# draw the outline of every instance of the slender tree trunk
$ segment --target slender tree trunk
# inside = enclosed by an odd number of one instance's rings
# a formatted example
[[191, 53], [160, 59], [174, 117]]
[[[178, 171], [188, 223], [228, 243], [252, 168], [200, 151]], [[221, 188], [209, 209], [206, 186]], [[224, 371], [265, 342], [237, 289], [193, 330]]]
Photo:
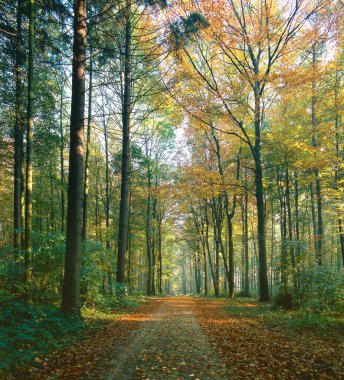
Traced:
[[247, 298], [249, 295], [250, 290], [249, 277], [249, 249], [248, 245], [249, 241], [248, 234], [248, 201], [247, 180], [247, 170], [245, 170], [245, 179], [244, 200], [244, 248], [245, 254], [244, 252], [245, 258], [245, 289], [244, 293]]
[[287, 292], [288, 283], [287, 268], [288, 270], [287, 259], [287, 216], [285, 194], [283, 187], [284, 180], [282, 177], [282, 172], [277, 168], [276, 174], [276, 178], [278, 191], [280, 210], [280, 222], [281, 244], [280, 252], [281, 274], [281, 287], [284, 292]]
[[159, 284], [158, 288], [158, 292], [161, 293], [162, 293], [162, 274], [163, 270], [162, 265], [162, 222], [159, 218], [158, 223], [158, 251], [159, 269], [159, 279], [158, 284]]
[[295, 291], [298, 287], [297, 280], [297, 269], [295, 253], [295, 246], [293, 238], [293, 229], [292, 214], [291, 205], [290, 192], [291, 184], [288, 167], [287, 169], [286, 167], [286, 205], [287, 209], [288, 231], [288, 244], [290, 255], [292, 267], [292, 274], [293, 284]]
[[121, 189], [120, 211], [119, 222], [118, 247], [117, 272], [116, 281], [119, 283], [125, 283], [125, 263], [126, 259], [127, 243], [129, 212], [128, 202], [129, 196], [129, 179], [130, 143], [130, 127], [131, 105], [131, 24], [131, 0], [126, 0], [126, 9], [127, 15], [125, 33], [124, 79], [124, 91], [122, 115], [123, 132], [122, 153]]
[[[105, 148], [105, 215], [106, 237], [106, 249], [109, 255], [110, 255], [111, 246], [110, 241], [110, 196], [109, 162], [109, 145], [108, 126], [105, 120], [105, 115], [103, 115], [103, 121]], [[111, 259], [107, 266], [107, 272], [109, 292], [110, 295], [113, 294], [112, 281], [112, 270]]]
[[64, 163], [64, 140], [63, 119], [63, 88], [61, 85], [60, 104], [60, 184], [61, 188], [60, 192], [61, 196], [61, 231], [64, 232], [65, 228], [65, 188], [64, 190], [65, 184]]
[[153, 227], [153, 231], [151, 231], [151, 247], [152, 267], [152, 275], [151, 290], [151, 294], [154, 295], [156, 294], [156, 233], [155, 229], [156, 209], [156, 198], [153, 198], [152, 211], [152, 222], [151, 227]]
[[295, 209], [295, 227], [296, 247], [296, 261], [297, 271], [299, 271], [299, 262], [301, 254], [301, 249], [300, 232], [300, 228], [299, 207], [299, 194], [298, 179], [298, 175], [296, 171], [295, 174], [295, 178], [294, 183], [295, 191], [294, 195]]
[[[338, 192], [339, 188], [339, 173], [341, 162], [340, 136], [340, 132], [341, 116], [339, 112], [339, 101], [340, 79], [339, 71], [340, 70], [336, 69], [335, 78], [335, 143], [336, 157], [337, 161], [335, 169], [335, 182], [337, 190]], [[340, 250], [342, 259], [342, 263], [344, 267], [344, 235], [342, 217], [340, 212], [340, 208], [341, 207], [337, 206], [338, 222], [338, 230], [340, 245]], [[340, 199], [339, 202], [340, 205]]]
[[311, 215], [313, 231], [313, 235], [314, 251], [317, 252], [317, 225], [316, 214], [314, 196], [314, 189], [312, 181], [310, 184], [310, 191], [311, 211]]
[[202, 249], [203, 262], [204, 278], [204, 294], [207, 295], [208, 293], [207, 271], [206, 252], [205, 242], [204, 235], [204, 223], [202, 217], [200, 217], [200, 221], [196, 216], [196, 212], [192, 209], [192, 211], [194, 223], [199, 239], [200, 248]]
[[87, 122], [86, 144], [85, 163], [85, 173], [83, 197], [83, 219], [82, 238], [83, 242], [87, 240], [87, 229], [88, 207], [88, 202], [89, 180], [89, 166], [90, 144], [91, 131], [92, 115], [92, 100], [93, 87], [92, 89], [93, 83], [93, 68], [92, 49], [90, 49], [89, 79], [88, 113]]
[[23, 101], [23, 90], [22, 77], [23, 57], [22, 44], [21, 40], [22, 36], [22, 24], [23, 4], [23, 0], [18, 0], [17, 5], [17, 17], [16, 56], [15, 69], [16, 91], [16, 112], [14, 138], [15, 138], [14, 145], [14, 215], [13, 220], [14, 227], [13, 244], [15, 252], [15, 259], [18, 259], [21, 248], [22, 222], [21, 219], [21, 185], [22, 178], [21, 174], [22, 166], [23, 132], [23, 110], [24, 106]]
[[260, 86], [259, 82], [256, 82], [255, 89], [255, 118], [254, 122], [255, 132], [255, 143], [254, 147], [255, 169], [256, 198], [257, 204], [257, 216], [258, 246], [259, 268], [259, 287], [260, 301], [266, 301], [270, 300], [269, 291], [267, 269], [267, 265], [265, 219], [264, 189], [263, 182], [263, 171], [261, 155], [261, 105]]
[[214, 288], [215, 293], [215, 297], [219, 297], [219, 281], [220, 267], [219, 269], [220, 262], [219, 258], [220, 258], [219, 254], [220, 248], [220, 243], [218, 237], [216, 233], [216, 228], [214, 225], [214, 236], [215, 260], [215, 269], [214, 273], [215, 277], [214, 282], [215, 290]]
[[207, 259], [205, 247], [203, 249], [203, 261], [204, 279], [204, 295], [207, 296], [209, 291], [208, 290], [208, 274], [207, 263]]
[[[319, 171], [317, 168], [314, 170], [315, 182], [316, 201], [317, 207], [317, 219], [316, 242], [316, 258], [318, 266], [322, 266], [322, 260], [323, 238], [323, 231], [322, 208], [322, 202], [321, 187], [319, 175]], [[316, 115], [316, 104], [317, 100], [316, 91], [316, 84], [313, 80], [312, 87], [312, 93], [311, 118], [313, 134], [312, 137], [312, 143], [313, 147], [317, 147], [318, 145], [316, 137], [317, 120]], [[312, 48], [312, 60], [313, 68], [315, 68], [316, 62], [316, 45], [317, 44], [313, 43]]]
[[147, 278], [147, 294], [151, 296], [152, 290], [151, 286], [152, 280], [152, 264], [151, 241], [151, 189], [150, 191], [151, 185], [151, 174], [150, 167], [148, 167], [147, 174], [147, 189], [148, 193], [147, 198], [146, 223], [146, 248], [148, 269]]
[[216, 283], [215, 276], [212, 259], [211, 260], [211, 255], [209, 243], [209, 225], [208, 210], [207, 203], [205, 200], [205, 244], [208, 256], [209, 263], [211, 276], [212, 278], [214, 288], [214, 292], [216, 292]]
[[271, 201], [271, 251], [270, 266], [271, 270], [270, 277], [270, 291], [271, 297], [273, 294], [273, 290], [274, 284], [273, 277], [274, 271], [275, 243], [275, 223], [274, 204], [272, 199]]
[[76, 0], [74, 4], [74, 31], [73, 54], [72, 79], [72, 93], [70, 131], [69, 179], [68, 188], [67, 233], [66, 240], [65, 268], [62, 295], [62, 303], [61, 308], [63, 312], [79, 315], [81, 306], [80, 295], [80, 276], [82, 245], [82, 210], [83, 186], [84, 133], [85, 90], [85, 70], [86, 48], [86, 0]]
[[34, 37], [35, 27], [34, 22], [35, 16], [34, 9], [35, 5], [34, 0], [29, 0], [29, 6], [28, 10], [29, 18], [29, 42], [28, 65], [28, 92], [27, 115], [27, 126], [26, 149], [26, 187], [25, 210], [25, 255], [24, 259], [25, 263], [25, 273], [26, 283], [30, 283], [32, 279], [32, 240], [31, 236], [32, 232], [32, 178], [33, 174], [32, 161], [33, 126], [33, 105], [34, 99], [33, 80], [34, 52]]

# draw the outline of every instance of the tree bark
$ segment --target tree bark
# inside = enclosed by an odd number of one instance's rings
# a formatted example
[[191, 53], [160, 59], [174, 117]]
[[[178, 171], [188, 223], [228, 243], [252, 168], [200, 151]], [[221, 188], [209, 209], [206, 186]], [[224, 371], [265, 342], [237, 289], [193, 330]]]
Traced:
[[86, 32], [87, 28], [86, 23], [86, 0], [76, 0], [74, 4], [74, 23], [73, 27], [74, 33], [72, 70], [72, 92], [70, 130], [69, 180], [68, 187], [67, 233], [66, 240], [65, 269], [62, 294], [62, 301], [61, 310], [64, 312], [79, 315], [81, 306], [80, 295], [80, 276], [82, 245], [82, 211], [83, 189], [83, 170], [84, 148], [84, 121], [85, 99], [85, 70], [86, 48]]
[[260, 301], [266, 301], [270, 300], [269, 291], [267, 270], [266, 237], [264, 194], [263, 177], [263, 171], [261, 153], [261, 98], [260, 91], [261, 91], [259, 82], [256, 82], [255, 87], [255, 118], [254, 122], [255, 134], [254, 157], [255, 161], [255, 178], [256, 190], [257, 212], [258, 251], [259, 263], [259, 287]]
[[129, 172], [130, 150], [130, 127], [131, 105], [131, 23], [131, 0], [126, 0], [126, 17], [125, 40], [124, 73], [124, 93], [123, 98], [122, 121], [123, 132], [122, 153], [121, 187], [120, 213], [119, 220], [118, 247], [117, 272], [116, 281], [119, 283], [125, 283], [125, 266], [127, 246], [129, 211], [128, 203], [129, 201]]
[[23, 132], [23, 107], [24, 109], [23, 98], [22, 71], [23, 63], [23, 55], [21, 37], [22, 39], [22, 24], [23, 4], [23, 0], [18, 0], [17, 5], [17, 19], [16, 23], [17, 27], [16, 46], [15, 78], [16, 82], [16, 112], [14, 136], [15, 140], [14, 141], [14, 209], [13, 224], [14, 228], [13, 243], [15, 254], [15, 259], [18, 259], [21, 248], [22, 222], [21, 219], [21, 185], [22, 177], [21, 173], [22, 167]]
[[60, 184], [61, 188], [60, 192], [61, 196], [61, 231], [64, 232], [65, 228], [65, 190], [64, 188], [65, 184], [64, 163], [64, 140], [63, 119], [63, 88], [61, 85], [60, 104]]
[[[322, 208], [322, 202], [321, 187], [318, 168], [314, 169], [315, 185], [316, 198], [317, 210], [317, 217], [316, 242], [316, 259], [318, 266], [322, 266], [322, 260], [323, 238], [323, 231]], [[313, 147], [317, 147], [318, 145], [315, 133], [316, 133], [317, 124], [316, 113], [316, 104], [317, 100], [316, 91], [316, 85], [314, 80], [312, 84], [311, 115], [311, 119], [313, 135], [312, 136], [312, 143]], [[317, 44], [313, 43], [312, 48], [312, 60], [313, 68], [315, 68], [316, 62], [316, 45]]]
[[248, 201], [247, 180], [247, 173], [245, 169], [245, 180], [244, 201], [244, 246], [245, 268], [245, 287], [244, 294], [247, 298], [249, 295], [250, 288], [249, 279], [249, 262], [248, 241]]
[[35, 14], [34, 10], [35, 4], [34, 0], [30, 0], [28, 5], [29, 25], [29, 42], [28, 65], [28, 92], [27, 115], [27, 126], [26, 149], [26, 186], [25, 209], [25, 253], [24, 257], [25, 267], [25, 279], [28, 285], [32, 279], [32, 236], [31, 238], [32, 230], [32, 178], [33, 174], [32, 161], [33, 126], [33, 105], [34, 99], [33, 80], [34, 50]]
[[83, 219], [82, 236], [82, 240], [85, 241], [87, 240], [87, 230], [88, 208], [88, 201], [89, 179], [89, 166], [90, 144], [91, 131], [92, 115], [92, 97], [93, 87], [92, 89], [93, 81], [93, 68], [92, 49], [90, 49], [89, 79], [88, 113], [87, 122], [86, 144], [85, 163], [85, 173], [84, 183], [83, 206]]

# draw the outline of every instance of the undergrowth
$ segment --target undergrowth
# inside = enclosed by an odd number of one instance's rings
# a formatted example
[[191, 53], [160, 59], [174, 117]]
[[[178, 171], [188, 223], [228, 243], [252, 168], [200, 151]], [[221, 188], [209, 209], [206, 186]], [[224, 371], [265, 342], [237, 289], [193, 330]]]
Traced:
[[289, 332], [293, 332], [307, 329], [315, 331], [323, 335], [326, 335], [331, 332], [344, 333], [344, 317], [343, 313], [331, 311], [315, 312], [309, 309], [304, 308], [293, 310], [285, 310], [268, 303], [262, 304], [258, 303], [255, 299], [238, 298], [234, 300], [230, 300], [230, 304], [225, 306], [225, 310], [232, 316], [247, 318], [259, 318], [265, 321], [269, 327], [281, 327]]
[[120, 297], [110, 296], [99, 296], [95, 303], [86, 305], [82, 308], [82, 317], [70, 317], [61, 312], [56, 305], [29, 304], [17, 299], [5, 291], [0, 291], [0, 378], [5, 374], [15, 368], [22, 368], [39, 363], [42, 357], [51, 354], [55, 351], [60, 350], [79, 341], [94, 331], [98, 331], [105, 324], [115, 319], [117, 315], [129, 309], [137, 307], [144, 302], [144, 298], [137, 296], [124, 296]]

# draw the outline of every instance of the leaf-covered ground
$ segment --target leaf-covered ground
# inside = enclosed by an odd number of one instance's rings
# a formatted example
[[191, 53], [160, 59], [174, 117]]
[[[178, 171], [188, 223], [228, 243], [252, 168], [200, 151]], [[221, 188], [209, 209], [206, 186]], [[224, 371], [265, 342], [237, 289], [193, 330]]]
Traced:
[[261, 306], [253, 302], [240, 302], [224, 300], [198, 300], [197, 305], [197, 318], [205, 333], [215, 349], [225, 361], [228, 372], [228, 378], [237, 379], [344, 379], [344, 336], [342, 327], [337, 329], [333, 324], [327, 332], [318, 325], [318, 330], [314, 329], [315, 324], [307, 323], [292, 315], [270, 310], [270, 306]]
[[82, 342], [71, 347], [67, 350], [48, 357], [38, 357], [36, 365], [23, 371], [7, 379], [113, 379], [237, 379], [344, 379], [344, 336], [342, 331], [317, 331], [313, 328], [299, 326], [294, 329], [279, 316], [273, 323], [258, 312], [260, 307], [255, 303], [185, 297], [170, 297], [155, 299], [129, 313], [111, 318], [103, 329], [92, 333]]

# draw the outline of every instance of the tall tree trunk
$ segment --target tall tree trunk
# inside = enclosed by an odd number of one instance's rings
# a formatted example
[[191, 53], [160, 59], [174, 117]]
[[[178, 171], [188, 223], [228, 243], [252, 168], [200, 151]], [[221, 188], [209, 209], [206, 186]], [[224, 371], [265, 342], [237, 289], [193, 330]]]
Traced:
[[154, 295], [156, 294], [156, 233], [155, 228], [156, 212], [157, 202], [156, 198], [153, 198], [152, 211], [152, 223], [151, 227], [153, 227], [153, 231], [151, 231], [151, 238], [152, 268], [152, 277], [151, 290], [151, 294]]
[[211, 276], [212, 278], [214, 288], [214, 292], [216, 292], [216, 283], [215, 276], [212, 259], [211, 260], [211, 255], [209, 241], [209, 223], [208, 210], [207, 201], [205, 201], [205, 245], [208, 256], [209, 263]]
[[129, 212], [128, 202], [129, 198], [129, 172], [130, 150], [130, 127], [131, 105], [131, 23], [131, 0], [126, 0], [126, 17], [125, 40], [124, 73], [124, 90], [122, 116], [123, 131], [122, 154], [121, 187], [120, 213], [119, 220], [118, 247], [117, 272], [116, 281], [119, 283], [125, 283], [125, 264], [127, 247], [127, 243]]
[[314, 195], [314, 187], [312, 181], [309, 186], [310, 188], [310, 192], [311, 210], [311, 216], [312, 222], [313, 234], [314, 252], [317, 252], [317, 247], [318, 249], [317, 242], [317, 223], [315, 206]]
[[261, 112], [261, 104], [260, 83], [256, 81], [255, 88], [255, 118], [254, 122], [255, 134], [254, 157], [255, 161], [255, 178], [256, 190], [257, 212], [258, 251], [259, 265], [259, 287], [260, 301], [266, 301], [270, 300], [269, 291], [267, 269], [266, 238], [264, 194], [263, 177], [263, 170], [261, 154]]
[[270, 277], [270, 292], [271, 296], [273, 295], [274, 281], [274, 277], [275, 269], [274, 271], [275, 246], [275, 221], [274, 206], [273, 199], [271, 199], [271, 247], [270, 266], [271, 270]]
[[286, 200], [288, 227], [288, 246], [290, 254], [291, 261], [292, 267], [292, 274], [293, 284], [295, 291], [297, 288], [297, 278], [296, 274], [297, 274], [296, 270], [297, 270], [296, 266], [295, 249], [295, 245], [293, 239], [293, 229], [292, 216], [291, 205], [290, 192], [291, 184], [289, 172], [288, 168], [286, 168], [286, 191], [285, 196], [286, 194]]
[[299, 192], [298, 179], [298, 175], [296, 171], [295, 174], [295, 178], [294, 183], [295, 191], [294, 195], [295, 211], [295, 227], [296, 247], [296, 260], [297, 272], [299, 272], [300, 268], [299, 269], [299, 264], [301, 253], [300, 229], [299, 206]]
[[[339, 69], [336, 69], [335, 78], [335, 142], [336, 158], [337, 162], [335, 168], [335, 182], [337, 191], [339, 191], [339, 173], [342, 159], [341, 155], [340, 140], [340, 132], [341, 116], [339, 112], [339, 100], [340, 80], [340, 76]], [[340, 249], [342, 260], [343, 267], [344, 265], [344, 236], [342, 216], [340, 212], [340, 208], [341, 207], [337, 206], [338, 222], [338, 230], [340, 246]], [[340, 199], [339, 202], [340, 205]]]
[[61, 188], [60, 192], [61, 196], [61, 231], [64, 232], [65, 228], [65, 190], [64, 188], [65, 184], [64, 163], [64, 144], [65, 146], [64, 140], [63, 119], [63, 86], [61, 86], [60, 103], [60, 184]]
[[92, 89], [93, 83], [93, 68], [92, 49], [90, 49], [90, 53], [89, 76], [89, 83], [88, 106], [87, 129], [86, 138], [86, 142], [85, 165], [85, 172], [83, 198], [83, 219], [82, 236], [82, 240], [85, 241], [87, 240], [87, 229], [88, 207], [88, 202], [89, 180], [89, 166], [90, 144], [91, 131], [92, 115], [92, 100], [93, 87]]
[[276, 179], [277, 183], [278, 193], [280, 208], [280, 222], [281, 244], [280, 256], [281, 278], [281, 288], [283, 292], [287, 291], [288, 283], [288, 278], [287, 271], [288, 267], [287, 254], [287, 215], [286, 206], [285, 193], [283, 187], [284, 182], [284, 178], [282, 177], [282, 173], [279, 168], [277, 168], [276, 175]]
[[151, 296], [152, 290], [151, 286], [152, 280], [152, 263], [151, 240], [151, 198], [152, 200], [151, 193], [151, 173], [150, 168], [148, 165], [147, 176], [147, 193], [148, 191], [147, 199], [146, 222], [146, 243], [147, 265], [148, 263], [147, 272], [147, 294]]
[[159, 216], [158, 223], [158, 227], [157, 225], [158, 233], [158, 252], [159, 270], [158, 288], [158, 292], [161, 293], [162, 293], [162, 274], [163, 270], [162, 265], [162, 222], [160, 217]]
[[[322, 208], [322, 202], [321, 187], [318, 168], [314, 169], [315, 183], [316, 200], [317, 208], [317, 219], [316, 242], [316, 259], [318, 266], [322, 266], [322, 260], [323, 238], [323, 231]], [[314, 148], [318, 146], [316, 135], [315, 136], [317, 126], [316, 111], [316, 104], [317, 100], [316, 91], [316, 85], [315, 80], [313, 80], [312, 87], [312, 97], [311, 114], [312, 132], [313, 130], [312, 139], [312, 144]], [[312, 59], [313, 69], [315, 69], [316, 61], [316, 43], [313, 43], [312, 48]]]
[[198, 233], [200, 242], [201, 244], [203, 256], [203, 260], [204, 280], [204, 295], [208, 295], [208, 280], [207, 259], [206, 248], [205, 239], [204, 232], [205, 234], [204, 227], [204, 221], [201, 215], [201, 219], [199, 224], [195, 215], [194, 218], [196, 229]]
[[67, 233], [66, 240], [65, 269], [62, 294], [62, 303], [61, 308], [63, 312], [79, 315], [81, 306], [80, 295], [80, 276], [82, 245], [82, 209], [83, 187], [84, 132], [85, 90], [85, 70], [86, 48], [86, 0], [76, 0], [74, 4], [74, 23], [73, 28], [74, 32], [73, 53], [72, 78], [72, 92], [70, 130], [69, 180], [68, 187]]
[[[204, 279], [204, 295], [207, 296], [209, 291], [208, 288], [208, 276], [207, 261], [207, 257], [206, 252], [205, 245], [201, 248], [203, 248], [203, 261]], [[203, 235], [203, 232], [202, 233]]]
[[215, 297], [218, 297], [219, 295], [219, 284], [220, 266], [220, 262], [219, 257], [220, 259], [220, 252], [219, 254], [220, 248], [220, 244], [219, 239], [216, 232], [216, 228], [214, 225], [214, 236], [215, 260], [214, 267], [215, 265], [214, 277], [215, 275], [214, 282], [214, 287]]
[[23, 92], [22, 77], [23, 57], [22, 44], [21, 40], [22, 36], [22, 24], [23, 4], [23, 0], [18, 0], [17, 5], [17, 18], [16, 25], [17, 29], [16, 44], [15, 81], [16, 79], [16, 112], [14, 136], [14, 205], [13, 228], [14, 226], [13, 244], [15, 252], [15, 259], [18, 259], [21, 247], [22, 224], [21, 217], [21, 187], [22, 178], [21, 174], [22, 166], [23, 132], [23, 110], [24, 106], [23, 101]]
[[[111, 250], [110, 237], [110, 194], [109, 163], [109, 142], [108, 127], [107, 123], [105, 119], [105, 115], [103, 113], [103, 124], [105, 147], [105, 215], [106, 237], [106, 249], [109, 255]], [[107, 273], [109, 292], [110, 296], [113, 292], [112, 283], [112, 270], [111, 259], [107, 266]]]
[[29, 16], [29, 42], [28, 65], [28, 92], [27, 115], [27, 126], [26, 149], [26, 187], [25, 210], [25, 255], [24, 259], [25, 263], [25, 275], [26, 283], [30, 283], [32, 279], [32, 240], [31, 236], [32, 232], [32, 175], [33, 177], [32, 161], [33, 125], [33, 104], [34, 100], [33, 85], [34, 46], [34, 37], [35, 27], [34, 23], [35, 15], [34, 9], [35, 5], [34, 0], [29, 0], [28, 14]]
[[245, 169], [245, 180], [244, 201], [244, 245], [245, 267], [245, 287], [244, 294], [247, 298], [249, 295], [250, 288], [249, 279], [249, 261], [248, 240], [248, 201], [247, 180], [247, 172]]

